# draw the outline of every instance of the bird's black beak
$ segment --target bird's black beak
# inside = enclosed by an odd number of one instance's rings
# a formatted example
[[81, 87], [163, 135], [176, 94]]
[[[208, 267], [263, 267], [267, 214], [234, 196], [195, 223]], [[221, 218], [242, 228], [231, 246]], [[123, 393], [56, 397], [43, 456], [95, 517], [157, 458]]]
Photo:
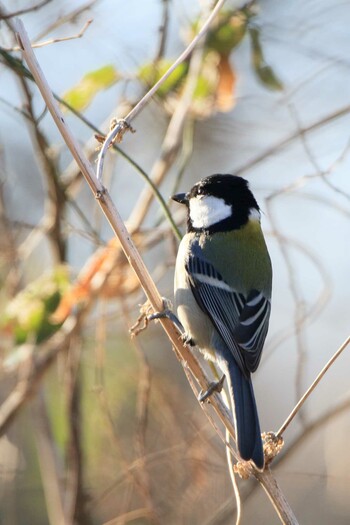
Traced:
[[183, 204], [187, 205], [188, 203], [188, 198], [187, 193], [179, 193], [174, 195], [173, 196], [172, 194], [171, 199], [181, 204]]

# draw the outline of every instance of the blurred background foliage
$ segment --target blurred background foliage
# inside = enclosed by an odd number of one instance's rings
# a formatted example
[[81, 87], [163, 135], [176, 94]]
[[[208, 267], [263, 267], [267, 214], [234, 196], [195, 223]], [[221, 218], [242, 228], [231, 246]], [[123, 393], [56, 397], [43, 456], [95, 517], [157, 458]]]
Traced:
[[[160, 77], [198, 31], [211, 6], [208, 2], [113, 0], [4, 0], [0, 5], [0, 305], [1, 312], [0, 461], [0, 522], [6, 524], [164, 524], [233, 524], [235, 507], [222, 444], [195, 401], [181, 368], [159, 326], [153, 325], [131, 341], [128, 331], [137, 318], [145, 297], [54, 125], [15, 45], [14, 19], [20, 15], [33, 42], [50, 41], [35, 53], [76, 137], [81, 141], [91, 161], [95, 162], [99, 141], [108, 130], [112, 118], [121, 118]], [[261, 0], [247, 3], [228, 1], [197, 51], [175, 70], [133, 124], [137, 133], [127, 135], [106, 160], [105, 181], [162, 294], [172, 300], [172, 277], [178, 238], [163, 209], [167, 205], [178, 228], [184, 232], [184, 215], [167, 200], [176, 189], [187, 190], [196, 180], [213, 173], [237, 173], [247, 178], [262, 208], [264, 229], [274, 266], [273, 310], [270, 330], [262, 362], [254, 378], [262, 429], [277, 430], [306, 388], [349, 333], [349, 240], [350, 236], [349, 127], [349, 4], [338, 1], [288, 2]], [[273, 468], [297, 517], [304, 525], [349, 523], [349, 356], [345, 352], [329, 371], [285, 435], [285, 447]], [[245, 524], [280, 523], [262, 490], [252, 480], [240, 482]], [[146, 179], [150, 177], [160, 194], [156, 200]], [[64, 320], [76, 318], [76, 325], [70, 332]]]

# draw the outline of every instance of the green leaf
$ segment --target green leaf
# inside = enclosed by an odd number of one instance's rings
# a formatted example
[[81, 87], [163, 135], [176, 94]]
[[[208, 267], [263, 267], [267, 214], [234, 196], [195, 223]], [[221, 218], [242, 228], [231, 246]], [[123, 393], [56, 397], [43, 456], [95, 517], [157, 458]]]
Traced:
[[[139, 79], [150, 87], [156, 83], [171, 66], [173, 62], [167, 59], [160, 59], [157, 64], [149, 63], [142, 66], [139, 70], [138, 75]], [[178, 87], [184, 79], [188, 71], [188, 62], [183, 62], [177, 66], [174, 70], [158, 89], [157, 93], [159, 97], [164, 98]]]
[[222, 13], [216, 25], [208, 34], [206, 41], [206, 47], [209, 49], [214, 50], [223, 55], [228, 56], [234, 48], [238, 46], [244, 37], [246, 33], [248, 18], [242, 11], [234, 12], [230, 11], [228, 12]]
[[270, 66], [266, 65], [260, 67], [256, 69], [256, 73], [260, 81], [267, 87], [272, 90], [274, 90], [278, 91], [283, 90], [283, 85], [279, 79], [276, 76], [274, 72]]
[[94, 71], [87, 73], [78, 84], [64, 94], [62, 99], [64, 100], [77, 111], [81, 111], [90, 105], [94, 98], [99, 92], [108, 88], [117, 82], [122, 78], [113, 65], [106, 65]]
[[67, 267], [59, 266], [53, 270], [52, 274], [46, 274], [31, 283], [14, 298], [7, 305], [3, 318], [3, 325], [9, 327], [12, 331], [16, 344], [20, 344], [29, 340], [38, 342], [39, 343], [56, 331], [60, 325], [53, 322], [51, 316], [53, 311], [55, 310], [62, 295], [69, 285], [69, 279]]
[[256, 28], [250, 28], [249, 33], [250, 33], [252, 48], [252, 61], [254, 70], [258, 78], [262, 83], [263, 85], [272, 90], [283, 90], [283, 85], [274, 72], [271, 66], [266, 63], [261, 45], [260, 38], [260, 30]]
[[90, 82], [100, 89], [105, 89], [113, 85], [116, 81], [120, 79], [120, 76], [115, 69], [113, 65], [108, 65], [96, 70], [88, 73], [83, 77], [83, 81]]
[[203, 99], [201, 100], [206, 99], [211, 96], [213, 96], [215, 86], [212, 81], [208, 78], [202, 75], [200, 75], [197, 80], [197, 83], [194, 91], [193, 98], [194, 100]]
[[217, 71], [218, 65], [220, 58], [217, 52], [211, 51], [205, 55], [203, 59], [200, 73], [198, 76], [196, 86], [193, 95], [193, 102], [201, 101], [214, 98], [216, 92], [218, 80], [218, 75]]

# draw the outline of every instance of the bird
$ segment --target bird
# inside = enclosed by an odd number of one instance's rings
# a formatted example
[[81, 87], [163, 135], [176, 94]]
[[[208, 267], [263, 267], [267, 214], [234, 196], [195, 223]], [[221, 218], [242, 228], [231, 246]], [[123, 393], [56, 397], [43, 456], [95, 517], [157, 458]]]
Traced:
[[173, 200], [187, 207], [187, 230], [180, 243], [176, 259], [174, 285], [174, 304], [176, 314], [184, 329], [183, 339], [188, 343], [199, 348], [206, 358], [217, 364], [227, 379], [235, 427], [237, 448], [241, 459], [253, 462], [258, 469], [264, 469], [264, 455], [258, 413], [251, 379], [251, 375], [258, 367], [268, 330], [271, 309], [272, 269], [271, 261], [262, 230], [260, 209], [246, 179], [232, 174], [214, 174], [201, 179], [186, 193], [179, 193], [172, 196]]

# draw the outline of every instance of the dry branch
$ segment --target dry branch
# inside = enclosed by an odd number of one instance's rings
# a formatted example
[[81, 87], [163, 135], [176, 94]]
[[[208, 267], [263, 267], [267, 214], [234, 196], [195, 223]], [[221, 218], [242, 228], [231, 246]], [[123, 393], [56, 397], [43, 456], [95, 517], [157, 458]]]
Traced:
[[350, 343], [350, 335], [347, 338], [326, 364], [313, 382], [301, 398], [276, 434], [277, 436], [281, 436], [302, 407], [302, 406], [321, 380], [325, 374], [335, 361]]
[[32, 345], [28, 352], [29, 356], [25, 365], [26, 370], [24, 375], [20, 378], [16, 386], [0, 407], [0, 437], [5, 434], [11, 423], [25, 404], [29, 401], [36, 392], [42, 377], [60, 352], [68, 348], [71, 339], [79, 329], [82, 317], [86, 311], [80, 310], [77, 314], [69, 316], [59, 331], [45, 343], [40, 346], [40, 352], [36, 345]]
[[[34, 43], [32, 44], [32, 48], [38, 48], [45, 47], [52, 44], [69, 41], [72, 40], [82, 38], [84, 34], [90, 25], [93, 21], [92, 19], [91, 19], [86, 22], [82, 28], [77, 34], [65, 37], [54, 38], [41, 42]], [[21, 47], [17, 46], [14, 46], [16, 47], [8, 48], [3, 48], [7, 51], [19, 51]]]
[[141, 112], [159, 88], [172, 73], [176, 68], [180, 64], [186, 59], [195, 48], [198, 43], [207, 32], [211, 24], [224, 4], [225, 0], [218, 0], [214, 8], [203, 25], [201, 29], [196, 36], [187, 47], [164, 74], [152, 87], [140, 101], [139, 101], [123, 120], [117, 121], [116, 125], [107, 136], [99, 154], [97, 168], [97, 179], [101, 181], [102, 177], [104, 158], [109, 147], [116, 139], [118, 137], [117, 141], [121, 140], [122, 136], [128, 129], [132, 129], [131, 124], [132, 120]]
[[[161, 147], [161, 151], [151, 171], [151, 179], [155, 185], [159, 187], [169, 170], [176, 160], [181, 145], [184, 129], [189, 113], [202, 62], [203, 54], [203, 46], [194, 49], [189, 65], [189, 72], [182, 93], [171, 118]], [[132, 231], [138, 231], [146, 216], [152, 202], [153, 196], [152, 188], [147, 186], [141, 194], [128, 220], [128, 223]]]
[[37, 4], [33, 6], [16, 11], [12, 12], [13, 13], [3, 14], [1, 15], [0, 20], [2, 19], [4, 20], [12, 18], [38, 10], [46, 5], [52, 1], [53, 0], [43, 0]]
[[46, 503], [47, 512], [50, 525], [69, 525], [64, 504], [64, 492], [62, 470], [58, 460], [58, 455], [54, 446], [53, 435], [47, 405], [42, 391], [40, 391], [37, 397], [36, 403], [34, 404], [33, 411], [35, 438], [40, 469], [43, 482], [43, 487]]

